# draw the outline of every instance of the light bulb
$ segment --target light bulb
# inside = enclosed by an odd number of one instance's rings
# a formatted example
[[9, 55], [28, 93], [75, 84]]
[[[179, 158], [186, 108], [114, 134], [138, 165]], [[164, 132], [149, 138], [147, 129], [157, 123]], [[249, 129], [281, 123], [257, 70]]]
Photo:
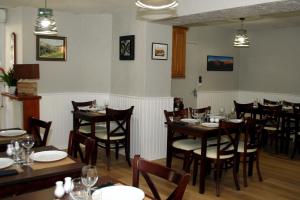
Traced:
[[45, 28], [49, 27], [50, 23], [51, 23], [49, 19], [47, 18], [45, 18], [41, 20], [41, 25], [44, 29]]

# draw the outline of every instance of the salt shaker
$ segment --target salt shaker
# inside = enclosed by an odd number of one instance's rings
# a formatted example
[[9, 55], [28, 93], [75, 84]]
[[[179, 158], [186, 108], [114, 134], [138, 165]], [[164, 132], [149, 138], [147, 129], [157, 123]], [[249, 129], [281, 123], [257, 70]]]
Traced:
[[71, 179], [71, 177], [65, 177], [64, 185], [64, 189], [65, 193], [70, 193], [73, 189], [73, 185]]
[[9, 157], [10, 156], [13, 154], [13, 149], [12, 151], [13, 145], [11, 144], [7, 144], [7, 148], [6, 153]]
[[60, 198], [64, 196], [65, 192], [63, 185], [63, 182], [61, 181], [57, 181], [56, 183], [56, 187], [54, 193], [54, 194], [56, 198]]

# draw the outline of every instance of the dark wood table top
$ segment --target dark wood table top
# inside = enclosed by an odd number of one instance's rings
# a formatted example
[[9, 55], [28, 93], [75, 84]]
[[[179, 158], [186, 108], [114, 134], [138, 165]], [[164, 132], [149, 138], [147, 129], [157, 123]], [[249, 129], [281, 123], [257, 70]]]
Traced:
[[[55, 187], [51, 187], [51, 188], [44, 189], [29, 193], [24, 194], [17, 196], [4, 199], [5, 200], [51, 200], [55, 199], [54, 194]], [[116, 184], [125, 184], [120, 181], [116, 179], [109, 176], [102, 176], [101, 178], [100, 176], [96, 185], [98, 188]], [[70, 198], [71, 197], [67, 194], [65, 194], [64, 197], [61, 198], [61, 200], [69, 200]], [[147, 195], [146, 196], [144, 200], [148, 200], [153, 199]]]
[[[56, 166], [55, 162], [47, 163], [43, 163], [44, 167], [37, 168], [37, 166], [41, 166], [41, 163], [36, 162], [31, 166], [26, 166], [16, 167], [18, 173], [17, 175], [7, 176], [0, 177], [0, 197], [10, 196], [12, 195], [16, 195], [28, 192], [42, 189], [52, 187], [54, 186], [56, 181], [62, 180], [68, 176], [72, 177], [76, 177], [80, 176], [82, 167], [85, 165], [76, 161], [68, 157], [60, 162], [62, 162]], [[41, 147], [33, 149], [35, 152], [47, 150], [58, 150], [52, 146], [46, 147]], [[7, 157], [4, 153], [0, 153], [0, 157]], [[70, 159], [70, 162], [65, 162], [66, 159]]]
[[106, 115], [107, 114], [94, 111], [82, 110], [76, 110], [78, 111], [73, 111], [74, 117], [80, 119], [91, 122], [102, 122], [106, 121]]

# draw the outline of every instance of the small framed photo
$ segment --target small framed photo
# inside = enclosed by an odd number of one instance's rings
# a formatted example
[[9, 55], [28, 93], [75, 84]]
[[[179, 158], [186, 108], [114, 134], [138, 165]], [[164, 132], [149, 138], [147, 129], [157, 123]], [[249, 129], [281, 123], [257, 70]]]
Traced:
[[168, 44], [160, 43], [152, 43], [152, 59], [155, 60], [167, 60], [168, 58]]
[[127, 36], [120, 36], [119, 47], [119, 59], [122, 60], [134, 60], [135, 54], [135, 36], [133, 35], [129, 35]]
[[52, 36], [41, 35], [37, 35], [36, 38], [36, 60], [47, 61], [64, 61], [66, 60], [66, 56], [67, 44], [66, 37]]

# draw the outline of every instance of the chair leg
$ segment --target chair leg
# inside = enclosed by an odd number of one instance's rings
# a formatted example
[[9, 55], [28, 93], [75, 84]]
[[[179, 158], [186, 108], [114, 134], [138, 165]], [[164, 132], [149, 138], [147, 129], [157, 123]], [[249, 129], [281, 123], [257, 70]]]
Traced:
[[130, 148], [128, 144], [125, 144], [125, 152], [126, 160], [129, 166], [131, 167], [130, 154], [129, 148]]
[[195, 185], [196, 183], [196, 179], [197, 177], [199, 160], [197, 156], [195, 156], [194, 160], [193, 175], [193, 180], [192, 184]]
[[116, 150], [115, 159], [118, 160], [119, 150], [119, 143], [117, 142], [115, 143], [116, 147]]
[[242, 162], [243, 168], [243, 177], [244, 187], [247, 187], [248, 186], [247, 181], [247, 161], [246, 163], [247, 159], [246, 161], [247, 157], [245, 152], [243, 155], [243, 162], [242, 160], [243, 164]]
[[110, 151], [110, 145], [106, 143], [105, 145], [106, 151], [107, 165], [107, 169], [110, 170], [110, 164], [111, 160]]
[[259, 161], [260, 163], [259, 158], [259, 151], [257, 151], [256, 154], [256, 168], [259, 179], [259, 181], [261, 181], [262, 183], [263, 180], [260, 169]]
[[215, 173], [216, 189], [216, 196], [219, 197], [220, 195], [220, 175], [221, 165], [221, 161], [217, 161], [215, 165]]
[[237, 190], [241, 190], [240, 189], [238, 178], [238, 174], [235, 169], [236, 169], [237, 161], [234, 157], [233, 166], [233, 174], [235, 185]]

